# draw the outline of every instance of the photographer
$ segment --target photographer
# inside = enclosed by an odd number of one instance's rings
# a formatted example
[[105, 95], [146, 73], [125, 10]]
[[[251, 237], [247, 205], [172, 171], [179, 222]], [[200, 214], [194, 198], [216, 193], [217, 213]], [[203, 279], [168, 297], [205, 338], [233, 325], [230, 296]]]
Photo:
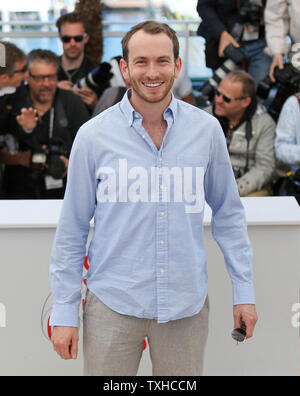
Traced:
[[197, 11], [202, 20], [198, 30], [198, 34], [206, 39], [206, 65], [214, 70], [221, 66], [224, 61], [224, 49], [231, 44], [235, 47], [244, 50], [252, 58], [247, 70], [257, 83], [267, 75], [270, 67], [271, 59], [264, 51], [266, 46], [263, 19], [264, 0], [198, 0]]
[[28, 56], [29, 68], [27, 94], [18, 104], [19, 114], [9, 128], [13, 131], [18, 141], [20, 151], [30, 151], [32, 156], [28, 157], [27, 163], [22, 166], [12, 165], [5, 168], [3, 184], [6, 198], [15, 199], [32, 199], [36, 198], [57, 199], [63, 198], [69, 154], [75, 136], [80, 126], [89, 119], [88, 112], [79, 98], [71, 92], [57, 88], [57, 76], [58, 64], [56, 55], [49, 50], [34, 50]]
[[3, 164], [21, 164], [27, 160], [27, 154], [14, 151], [10, 152], [7, 147], [7, 141], [9, 137], [8, 131], [10, 118], [12, 117], [15, 100], [22, 94], [22, 88], [17, 89], [22, 83], [27, 70], [27, 63], [26, 56], [23, 51], [13, 44], [5, 41], [0, 41], [1, 48], [4, 49], [3, 54], [5, 57], [5, 66], [0, 68], [0, 197], [3, 198], [2, 185], [2, 174]]
[[286, 36], [290, 36], [292, 43], [300, 43], [300, 4], [299, 0], [268, 0], [265, 10], [266, 38], [268, 47], [272, 54], [273, 58], [269, 74], [272, 81], [275, 82], [274, 70], [276, 66], [283, 70], [284, 64], [284, 55], [288, 54], [290, 47], [286, 41]]
[[228, 74], [216, 90], [214, 106], [206, 110], [217, 117], [223, 129], [226, 139], [233, 170], [236, 178], [240, 196], [257, 196], [270, 195], [271, 192], [268, 185], [272, 180], [275, 170], [274, 140], [275, 134], [275, 123], [262, 105], [257, 102], [255, 95], [255, 85], [251, 76], [247, 73], [243, 71], [235, 71]]
[[[58, 74], [58, 87], [67, 90], [72, 91], [75, 84], [97, 67], [85, 54], [85, 47], [89, 40], [89, 36], [87, 33], [88, 28], [84, 20], [76, 13], [72, 12], [73, 13], [63, 14], [56, 22], [63, 48], [63, 53], [59, 60], [60, 64]], [[104, 90], [109, 87], [110, 74], [104, 68], [103, 73], [103, 82], [93, 90], [93, 89], [86, 87], [76, 89], [76, 93], [82, 100], [91, 113], [97, 103], [99, 98]]]

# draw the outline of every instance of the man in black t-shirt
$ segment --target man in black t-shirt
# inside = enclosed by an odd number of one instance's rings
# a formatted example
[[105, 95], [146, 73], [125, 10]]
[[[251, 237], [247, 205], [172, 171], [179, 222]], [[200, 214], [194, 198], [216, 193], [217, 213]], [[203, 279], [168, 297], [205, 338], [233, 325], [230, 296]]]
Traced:
[[[75, 84], [82, 78], [88, 75], [94, 68], [98, 66], [85, 56], [85, 47], [89, 40], [89, 36], [87, 33], [88, 28], [86, 24], [79, 15], [74, 12], [73, 13], [65, 14], [58, 19], [56, 24], [58, 28], [63, 47], [63, 53], [60, 59], [60, 65], [58, 73], [58, 87], [67, 90], [72, 90]], [[93, 110], [104, 89], [108, 88], [109, 84], [108, 82], [106, 86], [102, 86], [93, 90], [89, 88], [80, 88], [76, 89], [76, 94], [81, 98], [88, 108], [90, 112]]]

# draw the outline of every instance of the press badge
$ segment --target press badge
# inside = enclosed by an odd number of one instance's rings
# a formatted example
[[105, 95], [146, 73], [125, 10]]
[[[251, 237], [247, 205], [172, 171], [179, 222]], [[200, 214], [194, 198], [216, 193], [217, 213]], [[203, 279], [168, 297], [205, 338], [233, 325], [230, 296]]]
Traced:
[[248, 24], [244, 26], [244, 30], [243, 34], [242, 41], [247, 41], [258, 40], [259, 38], [259, 27]]
[[55, 179], [51, 176], [47, 175], [45, 177], [45, 184], [46, 190], [49, 190], [61, 188], [63, 187], [63, 179]]

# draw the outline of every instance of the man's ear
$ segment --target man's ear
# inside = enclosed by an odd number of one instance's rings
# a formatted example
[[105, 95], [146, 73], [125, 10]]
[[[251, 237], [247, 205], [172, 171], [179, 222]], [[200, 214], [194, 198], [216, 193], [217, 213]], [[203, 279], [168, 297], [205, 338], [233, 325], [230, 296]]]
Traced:
[[127, 63], [122, 57], [120, 60], [120, 69], [122, 74], [125, 81], [129, 79], [129, 76]]
[[179, 75], [180, 71], [182, 67], [182, 61], [181, 57], [178, 57], [176, 61], [175, 62], [175, 77], [176, 79]]
[[88, 33], [84, 39], [84, 43], [87, 44], [90, 38], [89, 34]]
[[243, 107], [245, 107], [245, 108], [249, 106], [251, 104], [252, 100], [252, 98], [250, 97], [245, 97], [247, 98], [243, 99]]

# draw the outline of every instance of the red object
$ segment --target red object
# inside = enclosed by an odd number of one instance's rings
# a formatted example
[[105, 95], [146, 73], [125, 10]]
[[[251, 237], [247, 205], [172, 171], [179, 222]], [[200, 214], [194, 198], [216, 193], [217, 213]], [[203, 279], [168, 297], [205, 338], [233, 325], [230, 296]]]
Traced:
[[52, 336], [52, 334], [51, 327], [49, 323], [50, 323], [50, 316], [49, 316], [47, 324], [48, 334], [49, 339], [51, 340]]
[[84, 265], [84, 267], [87, 269], [85, 270], [89, 270], [88, 257], [89, 256], [85, 256]]
[[146, 340], [144, 340], [143, 349], [144, 350], [147, 348], [147, 344]]

